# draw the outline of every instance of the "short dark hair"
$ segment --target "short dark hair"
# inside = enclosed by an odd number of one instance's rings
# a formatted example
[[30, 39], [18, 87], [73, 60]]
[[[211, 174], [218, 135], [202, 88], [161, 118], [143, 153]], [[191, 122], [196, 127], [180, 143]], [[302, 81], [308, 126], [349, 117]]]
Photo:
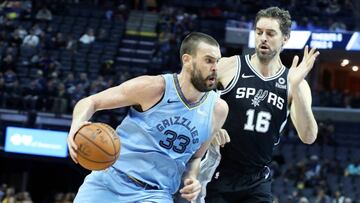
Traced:
[[255, 21], [254, 25], [256, 26], [257, 22], [261, 19], [259, 18], [273, 18], [277, 20], [278, 20], [282, 34], [289, 37], [290, 36], [292, 20], [291, 22], [291, 16], [289, 12], [287, 10], [281, 9], [278, 7], [268, 7], [270, 8], [263, 9], [259, 11], [256, 15]]
[[209, 35], [199, 32], [191, 32], [191, 33], [187, 35], [184, 39], [181, 44], [180, 51], [180, 61], [182, 61], [182, 56], [185, 54], [194, 55], [192, 56], [196, 55], [197, 48], [199, 43], [202, 42], [219, 47], [219, 45], [217, 41], [212, 37]]

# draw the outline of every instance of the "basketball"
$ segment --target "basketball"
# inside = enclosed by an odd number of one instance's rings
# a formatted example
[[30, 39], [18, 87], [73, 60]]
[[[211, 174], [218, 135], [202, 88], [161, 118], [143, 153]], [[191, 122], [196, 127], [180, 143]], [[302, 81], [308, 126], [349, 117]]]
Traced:
[[120, 141], [119, 137], [113, 128], [106, 124], [102, 123], [90, 123], [92, 124], [82, 126], [76, 133], [74, 138], [75, 142], [78, 146], [78, 155], [77, 159], [80, 165], [85, 168], [89, 170], [102, 170], [107, 168], [111, 166], [118, 159], [120, 151]]

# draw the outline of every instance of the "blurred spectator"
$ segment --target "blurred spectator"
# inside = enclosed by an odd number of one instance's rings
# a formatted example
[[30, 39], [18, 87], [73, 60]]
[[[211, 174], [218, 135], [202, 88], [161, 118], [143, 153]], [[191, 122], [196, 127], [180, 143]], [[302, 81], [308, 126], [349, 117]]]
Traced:
[[62, 193], [57, 193], [56, 195], [55, 193], [54, 202], [55, 203], [63, 203], [64, 194]]
[[57, 90], [55, 93], [55, 95], [53, 101], [52, 109], [51, 109], [53, 113], [59, 114], [66, 113], [68, 108], [68, 102], [69, 96], [67, 92], [66, 91], [64, 84], [60, 83], [58, 84], [57, 85]]
[[42, 6], [40, 10], [38, 10], [37, 14], [36, 12], [36, 17], [34, 17], [38, 20], [42, 20], [51, 21], [52, 19], [52, 14], [50, 10], [46, 7], [46, 5]]
[[37, 22], [36, 24], [34, 24], [32, 28], [30, 29], [34, 31], [34, 34], [40, 37], [44, 35], [44, 31], [43, 30], [39, 25]]
[[321, 167], [322, 167], [319, 161], [319, 159], [317, 155], [312, 155], [306, 167], [307, 168], [305, 174], [306, 185], [312, 187], [316, 186], [320, 178]]
[[66, 193], [64, 199], [62, 203], [72, 203], [75, 197], [75, 194], [73, 193]]
[[6, 193], [7, 185], [5, 184], [1, 184], [0, 189], [0, 200], [2, 203], [3, 197], [4, 197]]
[[335, 131], [335, 127], [332, 121], [330, 120], [326, 120], [328, 121], [320, 121], [318, 124], [318, 136], [316, 142], [317, 143], [321, 145], [326, 145], [335, 146], [336, 144], [334, 135]]
[[340, 21], [335, 21], [337, 22], [332, 23], [329, 28], [330, 31], [341, 32], [345, 32], [347, 29], [346, 25], [344, 25], [346, 24]]
[[[4, 107], [5, 105], [5, 95], [4, 97], [5, 91], [5, 84], [3, 74], [4, 73], [0, 72], [0, 108]], [[1, 197], [0, 200], [1, 202]]]
[[23, 46], [35, 47], [39, 45], [40, 40], [38, 36], [36, 34], [35, 36], [35, 31], [33, 30], [31, 30], [29, 34], [24, 38], [23, 42]]
[[332, 203], [343, 203], [345, 202], [345, 198], [339, 190], [336, 190], [334, 194], [334, 197]]
[[354, 163], [350, 163], [346, 168], [345, 171], [345, 175], [360, 175], [360, 159]]
[[306, 197], [302, 197], [299, 199], [299, 203], [309, 203], [309, 201]]
[[98, 32], [98, 34], [96, 38], [97, 41], [104, 41], [108, 40], [108, 35], [105, 29], [100, 29]]
[[20, 47], [21, 43], [22, 45], [23, 38], [21, 38], [18, 30], [15, 30], [14, 32], [9, 35], [11, 35], [9, 40], [10, 46], [19, 47]]
[[346, 199], [345, 197], [344, 203], [352, 203], [352, 199], [348, 197]]
[[10, 68], [6, 70], [3, 77], [4, 77], [4, 79], [5, 87], [8, 88], [14, 86], [14, 82], [15, 83], [17, 79], [17, 74], [12, 70], [14, 69]]
[[78, 44], [77, 40], [75, 39], [73, 35], [69, 35], [67, 40], [66, 47], [64, 47], [68, 50], [75, 52], [77, 50]]
[[95, 39], [94, 30], [90, 28], [85, 34], [83, 34], [79, 40], [81, 43], [86, 44], [90, 44], [95, 41]]
[[115, 22], [116, 21], [121, 22], [125, 22], [127, 20], [128, 14], [128, 9], [126, 4], [120, 4], [115, 11], [113, 15], [114, 15]]
[[75, 89], [73, 91], [69, 92], [70, 102], [70, 108], [73, 109], [73, 108], [77, 102], [83, 98], [87, 95], [84, 89], [83, 90], [82, 84], [76, 84]]
[[333, 15], [339, 12], [340, 10], [340, 5], [339, 5], [337, 0], [330, 0], [329, 3], [329, 4], [325, 10], [326, 13]]
[[75, 83], [76, 83], [75, 81], [74, 74], [70, 72], [71, 73], [67, 73], [67, 75], [66, 75], [64, 80], [63, 81], [64, 86], [65, 84], [65, 88], [67, 92], [72, 93], [72, 92], [75, 88]]
[[116, 72], [113, 66], [114, 62], [113, 60], [107, 60], [102, 63], [100, 71], [101, 75], [106, 76], [114, 76], [112, 75], [116, 74]]
[[15, 193], [15, 189], [13, 187], [9, 187], [6, 189], [6, 193], [2, 201], [2, 203], [14, 203], [16, 202]]
[[18, 36], [22, 39], [28, 34], [27, 30], [21, 25], [20, 25], [16, 28], [17, 29], [13, 31], [16, 32]]
[[9, 71], [8, 75], [9, 73], [10, 75], [10, 71], [12, 74], [15, 74], [13, 70], [15, 69], [15, 65], [14, 56], [12, 54], [8, 54], [2, 59], [1, 64], [1, 71], [5, 71], [4, 70], [7, 72]]
[[315, 203], [331, 203], [331, 199], [325, 192], [323, 188], [319, 187], [317, 190], [316, 196], [313, 198], [312, 202]]
[[38, 83], [36, 79], [34, 79], [28, 85], [24, 87], [24, 91], [23, 102], [24, 110], [30, 110], [28, 111], [35, 110], [36, 110], [40, 103], [40, 95], [42, 95], [41, 89], [43, 88], [39, 87]]
[[67, 46], [67, 42], [65, 38], [61, 32], [58, 32], [54, 38], [53, 40], [54, 42], [55, 48], [59, 49], [64, 48]]

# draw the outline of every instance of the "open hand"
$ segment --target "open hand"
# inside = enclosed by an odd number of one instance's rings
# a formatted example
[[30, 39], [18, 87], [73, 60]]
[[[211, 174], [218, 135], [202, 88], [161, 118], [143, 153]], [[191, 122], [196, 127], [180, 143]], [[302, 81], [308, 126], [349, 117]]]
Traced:
[[293, 60], [292, 65], [289, 71], [288, 78], [289, 82], [292, 87], [297, 87], [300, 83], [303, 80], [313, 67], [315, 61], [318, 55], [320, 54], [319, 51], [316, 51], [316, 48], [312, 48], [309, 52], [308, 50], [308, 46], [306, 46], [304, 50], [304, 55], [302, 60], [300, 64], [298, 66], [299, 57], [295, 56]]

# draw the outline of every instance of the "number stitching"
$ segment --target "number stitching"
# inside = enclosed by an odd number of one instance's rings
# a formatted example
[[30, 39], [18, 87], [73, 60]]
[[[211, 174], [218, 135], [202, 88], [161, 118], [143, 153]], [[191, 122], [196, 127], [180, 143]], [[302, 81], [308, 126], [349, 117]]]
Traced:
[[[166, 130], [164, 133], [165, 136], [166, 134], [166, 139], [164, 140], [160, 140], [159, 145], [164, 148], [167, 149], [172, 149], [174, 152], [179, 153], [184, 153], [186, 149], [186, 148], [190, 142], [190, 138], [184, 135], [179, 135], [175, 132], [171, 130]], [[174, 141], [179, 140], [180, 143], [178, 145], [174, 145]], [[169, 137], [170, 136], [172, 137]]]

